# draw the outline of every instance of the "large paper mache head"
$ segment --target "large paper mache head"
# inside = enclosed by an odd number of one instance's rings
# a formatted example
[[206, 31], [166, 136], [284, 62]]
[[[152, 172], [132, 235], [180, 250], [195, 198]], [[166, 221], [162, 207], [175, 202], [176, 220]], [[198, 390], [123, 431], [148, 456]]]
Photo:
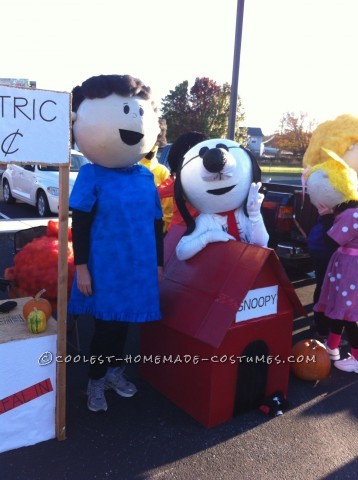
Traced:
[[341, 158], [334, 152], [330, 150], [322, 148], [326, 156], [326, 160], [307, 169], [304, 173], [304, 180], [307, 185], [307, 190], [311, 201], [317, 208], [321, 205], [329, 209], [333, 209], [340, 204], [358, 200], [358, 193], [357, 189], [358, 185], [357, 172], [352, 168]]
[[227, 139], [210, 139], [197, 144], [186, 153], [177, 171], [177, 176], [175, 184], [175, 198], [180, 212], [186, 222], [189, 229], [194, 228], [189, 226], [191, 219], [185, 205], [185, 199], [201, 213], [221, 213], [242, 207], [246, 209], [247, 199], [252, 182], [259, 182], [261, 178], [261, 171], [253, 154], [235, 141]]
[[75, 87], [72, 92], [72, 109], [73, 133], [74, 141], [82, 153], [93, 163], [109, 168], [122, 168], [131, 166], [147, 155], [156, 143], [160, 129], [157, 109], [152, 101], [150, 88], [144, 85], [142, 81], [129, 75], [101, 75], [89, 78], [80, 85]]
[[323, 163], [327, 160], [327, 152], [323, 149], [328, 149], [332, 151], [342, 159], [352, 168], [358, 173], [358, 116], [350, 114], [342, 114], [334, 119], [325, 121], [317, 126], [313, 133], [303, 158], [303, 163], [304, 167], [308, 167]]

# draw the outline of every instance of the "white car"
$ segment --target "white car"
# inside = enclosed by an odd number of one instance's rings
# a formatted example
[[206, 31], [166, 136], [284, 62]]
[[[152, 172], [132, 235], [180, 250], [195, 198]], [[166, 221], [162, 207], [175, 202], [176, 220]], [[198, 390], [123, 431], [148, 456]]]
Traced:
[[[8, 164], [5, 171], [2, 176], [3, 197], [5, 202], [9, 204], [14, 203], [18, 200], [36, 207], [39, 217], [46, 217], [52, 214], [58, 214], [59, 208], [59, 167], [50, 165], [43, 166], [37, 165], [22, 165]], [[71, 150], [71, 162], [69, 176], [69, 194], [71, 192], [78, 173], [81, 166], [90, 161], [81, 153], [75, 150]]]

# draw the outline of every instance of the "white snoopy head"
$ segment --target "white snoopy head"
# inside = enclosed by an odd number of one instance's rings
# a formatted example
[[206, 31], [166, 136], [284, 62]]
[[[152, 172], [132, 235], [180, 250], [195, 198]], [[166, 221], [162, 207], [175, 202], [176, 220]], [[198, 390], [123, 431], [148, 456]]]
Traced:
[[259, 182], [261, 177], [261, 171], [253, 154], [234, 141], [227, 139], [210, 139], [197, 144], [186, 153], [177, 174], [176, 201], [181, 212], [180, 188], [184, 198], [201, 213], [220, 213], [246, 206], [247, 197], [252, 182]]

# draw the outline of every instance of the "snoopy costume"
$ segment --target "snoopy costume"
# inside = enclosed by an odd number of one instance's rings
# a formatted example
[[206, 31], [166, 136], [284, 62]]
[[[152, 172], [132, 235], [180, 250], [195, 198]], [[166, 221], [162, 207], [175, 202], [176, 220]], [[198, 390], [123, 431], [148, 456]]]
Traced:
[[[175, 186], [175, 198], [179, 209], [187, 225], [187, 231], [178, 244], [176, 248], [177, 257], [181, 260], [187, 260], [199, 252], [209, 243], [220, 241], [238, 240], [259, 246], [266, 247], [269, 239], [260, 210], [263, 199], [263, 194], [259, 193], [261, 172], [253, 154], [234, 141], [226, 139], [212, 139], [199, 143], [187, 152], [178, 171]], [[194, 222], [186, 208], [184, 199], [201, 212]]]

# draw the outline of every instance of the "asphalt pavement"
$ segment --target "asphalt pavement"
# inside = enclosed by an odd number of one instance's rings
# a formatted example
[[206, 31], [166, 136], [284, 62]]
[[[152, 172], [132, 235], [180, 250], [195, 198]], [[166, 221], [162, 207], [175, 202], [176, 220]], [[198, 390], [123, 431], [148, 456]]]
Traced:
[[[138, 393], [132, 398], [121, 398], [111, 391], [107, 395], [109, 407], [108, 412], [95, 414], [86, 409], [87, 364], [78, 363], [67, 366], [66, 440], [54, 439], [0, 454], [0, 480], [90, 480], [94, 479], [131, 480], [278, 480], [358, 479], [358, 375], [342, 372], [332, 367], [329, 376], [318, 384], [300, 380], [291, 375], [288, 392], [289, 407], [283, 415], [271, 418], [258, 409], [249, 410], [216, 427], [208, 429], [200, 424], [140, 378], [138, 365], [132, 364], [127, 369], [128, 376], [138, 386]], [[308, 316], [296, 318], [294, 322], [293, 343], [303, 338], [311, 338], [315, 335], [310, 329], [312, 322], [312, 300], [314, 281], [310, 275], [292, 275], [292, 282]], [[87, 355], [92, 329], [92, 319], [84, 315], [78, 322], [82, 353]], [[12, 261], [12, 239], [3, 235], [0, 242], [0, 275]], [[132, 355], [139, 351], [139, 328], [132, 326], [126, 348]], [[68, 353], [76, 353], [72, 346], [73, 336], [69, 333]]]

